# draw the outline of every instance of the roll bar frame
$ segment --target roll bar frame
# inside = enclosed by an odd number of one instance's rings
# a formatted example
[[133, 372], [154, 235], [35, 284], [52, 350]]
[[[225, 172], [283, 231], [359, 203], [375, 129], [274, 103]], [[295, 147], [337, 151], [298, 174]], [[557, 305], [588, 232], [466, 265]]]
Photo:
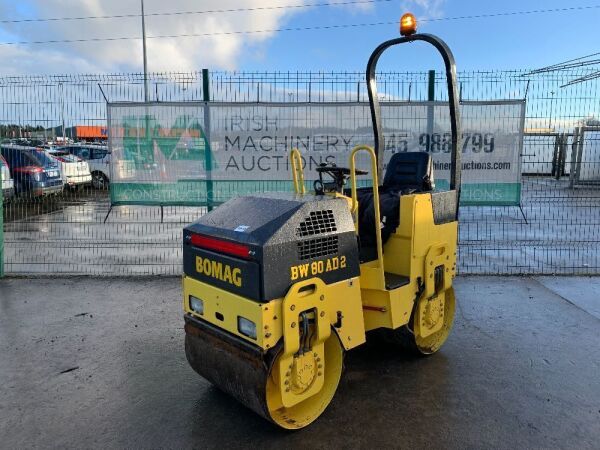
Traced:
[[377, 93], [376, 72], [377, 63], [381, 55], [386, 49], [399, 44], [421, 41], [427, 42], [435, 47], [443, 58], [445, 64], [450, 115], [452, 142], [451, 159], [450, 190], [455, 190], [457, 194], [457, 208], [459, 203], [461, 179], [461, 143], [462, 139], [460, 121], [459, 99], [456, 78], [456, 68], [453, 54], [445, 42], [436, 36], [429, 34], [415, 34], [382, 42], [372, 53], [368, 61], [366, 73], [366, 78], [374, 136], [374, 148], [378, 163], [377, 167], [380, 177], [383, 170], [383, 156], [385, 149], [381, 115], [381, 109]]

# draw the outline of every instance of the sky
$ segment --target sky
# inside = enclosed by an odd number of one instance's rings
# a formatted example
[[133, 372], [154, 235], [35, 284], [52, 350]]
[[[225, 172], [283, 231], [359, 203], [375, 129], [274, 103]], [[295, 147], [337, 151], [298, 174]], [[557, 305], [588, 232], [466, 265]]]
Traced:
[[[419, 31], [436, 34], [446, 40], [454, 52], [459, 70], [514, 69], [533, 69], [599, 51], [598, 28], [600, 21], [600, 0], [505, 0], [498, 2], [467, 0], [376, 0], [366, 3], [362, 0], [159, 0], [145, 0], [149, 71], [182, 71], [206, 68], [213, 70], [246, 70], [250, 71], [363, 70], [370, 53], [380, 42], [399, 36], [397, 22], [403, 12], [412, 11], [420, 21]], [[0, 75], [138, 72], [142, 70], [142, 44], [140, 39], [82, 42], [31, 44], [6, 44], [17, 42], [72, 40], [141, 36], [141, 18], [137, 17], [102, 19], [11, 22], [28, 19], [140, 14], [140, 0], [0, 0]], [[406, 71], [440, 67], [433, 51], [421, 43], [388, 52], [381, 61], [378, 69]], [[456, 17], [595, 5], [599, 7], [582, 10], [447, 20]], [[379, 23], [394, 22], [390, 24], [297, 31], [274, 31], [240, 34], [236, 31], [267, 30]], [[247, 10], [196, 14], [158, 15], [153, 14], [242, 8]], [[209, 34], [204, 36], [157, 38], [151, 36]], [[321, 4], [338, 2], [346, 5], [326, 6]]]

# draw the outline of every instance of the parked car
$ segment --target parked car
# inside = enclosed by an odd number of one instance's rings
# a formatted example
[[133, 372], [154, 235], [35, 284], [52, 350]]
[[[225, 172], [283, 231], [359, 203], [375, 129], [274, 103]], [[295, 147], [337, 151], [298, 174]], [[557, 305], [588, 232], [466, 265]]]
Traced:
[[108, 187], [110, 179], [110, 161], [111, 155], [107, 147], [102, 145], [74, 144], [63, 148], [63, 149], [76, 156], [84, 160], [88, 163], [92, 178], [92, 185], [97, 189], [105, 189]]
[[1, 185], [2, 195], [5, 202], [14, 196], [14, 181], [11, 176], [10, 171], [8, 164], [4, 158], [0, 154], [0, 167]]
[[39, 197], [48, 195], [61, 193], [63, 189], [63, 182], [60, 173], [58, 163], [47, 155], [43, 150], [37, 148], [11, 145], [6, 145], [1, 147], [1, 154], [8, 163], [14, 182], [15, 193], [22, 196], [25, 195], [35, 197]]
[[76, 189], [89, 184], [92, 182], [92, 177], [88, 163], [81, 158], [68, 152], [67, 150], [55, 148], [49, 146], [44, 148], [46, 154], [58, 162], [64, 186], [75, 190]]

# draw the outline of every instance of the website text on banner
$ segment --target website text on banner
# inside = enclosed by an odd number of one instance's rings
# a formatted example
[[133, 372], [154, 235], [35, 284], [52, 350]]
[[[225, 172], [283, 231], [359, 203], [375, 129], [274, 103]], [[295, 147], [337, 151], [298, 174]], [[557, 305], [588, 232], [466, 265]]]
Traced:
[[[180, 104], [109, 104], [109, 138], [112, 151], [113, 177], [111, 196], [113, 204], [186, 205], [206, 205], [208, 189], [217, 203], [235, 196], [255, 192], [291, 190], [289, 159], [289, 148], [297, 148], [302, 152], [305, 165], [305, 177], [310, 187], [317, 174], [314, 169], [322, 162], [333, 162], [340, 166], [347, 166], [351, 149], [358, 144], [374, 144], [368, 105], [363, 103], [276, 104], [220, 103], [184, 103]], [[520, 201], [521, 173], [520, 162], [523, 137], [525, 101], [494, 101], [490, 102], [462, 102], [463, 129], [462, 134], [463, 193], [461, 202], [466, 205], [518, 205]], [[387, 102], [382, 105], [385, 129], [385, 164], [394, 152], [425, 151], [433, 155], [436, 187], [441, 190], [448, 188], [450, 157], [450, 130], [446, 104], [441, 102]]]

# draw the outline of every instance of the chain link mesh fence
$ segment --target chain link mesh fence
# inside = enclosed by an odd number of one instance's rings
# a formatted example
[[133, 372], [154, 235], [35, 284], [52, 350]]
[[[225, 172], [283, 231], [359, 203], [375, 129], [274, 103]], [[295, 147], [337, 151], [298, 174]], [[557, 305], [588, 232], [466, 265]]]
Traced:
[[[7, 275], [54, 274], [127, 275], [181, 274], [181, 228], [208, 211], [204, 206], [156, 206], [124, 205], [110, 209], [110, 171], [106, 146], [106, 102], [144, 101], [144, 78], [141, 74], [0, 77], [0, 138], [10, 174], [2, 179], [3, 194], [4, 268]], [[466, 206], [460, 209], [460, 273], [467, 274], [600, 274], [600, 150], [598, 79], [562, 87], [571, 80], [587, 75], [586, 69], [570, 70], [533, 74], [526, 71], [475, 71], [459, 73], [461, 100], [526, 99], [525, 133], [521, 158], [522, 181], [520, 206]], [[275, 102], [298, 103], [363, 102], [368, 100], [362, 72], [293, 72], [249, 73], [213, 72], [208, 85], [211, 101], [256, 104]], [[202, 101], [205, 97], [202, 71], [197, 72], [150, 74], [148, 81], [151, 102]], [[380, 73], [379, 88], [383, 102], [417, 102], [429, 99], [429, 72]], [[58, 161], [60, 185], [55, 191], [40, 183], [40, 174], [15, 171], [17, 158], [33, 158], [44, 171], [45, 154]], [[435, 100], [446, 100], [444, 75], [435, 73]], [[31, 147], [42, 148], [30, 156]], [[88, 165], [77, 172], [80, 162]]]

